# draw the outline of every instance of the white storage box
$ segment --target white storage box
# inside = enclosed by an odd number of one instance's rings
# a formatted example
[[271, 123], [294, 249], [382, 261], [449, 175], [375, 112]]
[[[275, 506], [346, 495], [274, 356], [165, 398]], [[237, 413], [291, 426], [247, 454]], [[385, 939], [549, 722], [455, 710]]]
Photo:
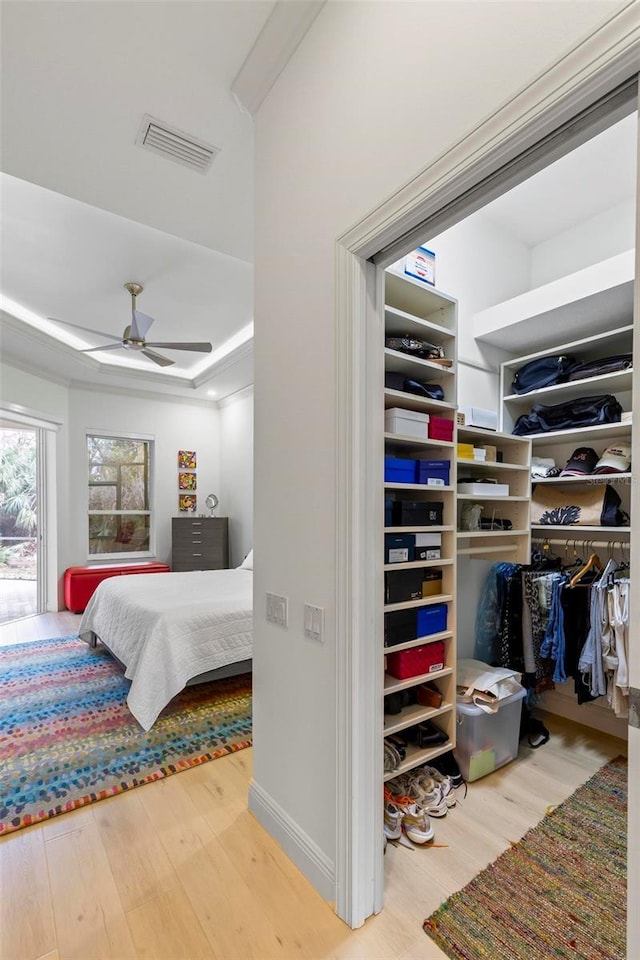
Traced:
[[385, 432], [389, 432], [409, 436], [414, 436], [422, 438], [426, 438], [428, 429], [429, 415], [425, 413], [399, 408], [391, 408], [385, 411]]
[[458, 482], [457, 489], [459, 494], [469, 494], [474, 496], [486, 498], [499, 497], [505, 497], [509, 496], [509, 485], [500, 483], [465, 482], [465, 481]]
[[441, 555], [441, 547], [442, 537], [441, 533], [415, 533], [414, 560], [427, 560], [440, 559]]
[[461, 425], [480, 427], [488, 430], [497, 431], [498, 423], [498, 415], [496, 411], [474, 407], [461, 407], [459, 412], [464, 418]]
[[518, 751], [522, 702], [526, 692], [523, 688], [500, 701], [497, 713], [491, 714], [472, 704], [457, 702], [457, 725], [456, 746], [454, 753], [464, 779], [471, 782], [501, 767], [516, 758]]
[[405, 256], [404, 271], [407, 275], [420, 280], [431, 285], [435, 285], [435, 253], [422, 246]]

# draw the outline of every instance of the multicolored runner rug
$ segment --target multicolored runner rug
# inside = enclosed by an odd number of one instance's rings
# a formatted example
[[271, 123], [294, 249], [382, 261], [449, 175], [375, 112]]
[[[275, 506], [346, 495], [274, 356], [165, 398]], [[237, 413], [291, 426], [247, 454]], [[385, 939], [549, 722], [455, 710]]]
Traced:
[[626, 930], [627, 762], [622, 756], [607, 763], [582, 786], [463, 889], [451, 897], [424, 922], [424, 930], [450, 958], [458, 960], [552, 960], [559, 957], [574, 960], [625, 960]]
[[125, 705], [129, 685], [120, 667], [102, 647], [94, 649], [74, 636], [0, 647], [0, 835], [201, 764], [251, 745], [251, 674], [190, 686], [171, 701], [148, 733], [142, 730]]

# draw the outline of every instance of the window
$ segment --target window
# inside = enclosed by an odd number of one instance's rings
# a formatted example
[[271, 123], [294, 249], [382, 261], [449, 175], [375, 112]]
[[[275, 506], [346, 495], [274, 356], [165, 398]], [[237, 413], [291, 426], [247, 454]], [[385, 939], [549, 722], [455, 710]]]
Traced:
[[151, 551], [151, 520], [150, 499], [152, 443], [148, 440], [136, 438], [87, 435], [88, 468], [88, 485], [89, 557], [131, 556], [148, 555]]

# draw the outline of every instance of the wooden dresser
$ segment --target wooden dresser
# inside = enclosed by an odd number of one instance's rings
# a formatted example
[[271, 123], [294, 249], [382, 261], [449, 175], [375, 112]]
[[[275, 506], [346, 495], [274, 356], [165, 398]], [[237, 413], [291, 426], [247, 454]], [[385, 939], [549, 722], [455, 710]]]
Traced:
[[177, 572], [181, 571], [223, 569], [228, 567], [228, 517], [184, 517], [172, 518], [172, 554], [171, 569]]

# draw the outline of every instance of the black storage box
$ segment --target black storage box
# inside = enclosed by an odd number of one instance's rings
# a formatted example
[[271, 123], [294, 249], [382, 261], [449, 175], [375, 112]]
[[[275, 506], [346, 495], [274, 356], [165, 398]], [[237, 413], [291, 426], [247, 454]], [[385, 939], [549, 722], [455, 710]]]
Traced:
[[396, 611], [384, 615], [384, 647], [391, 646], [413, 640], [418, 637], [417, 616], [417, 608], [412, 609]]
[[410, 562], [414, 561], [414, 553], [415, 535], [411, 534], [385, 534], [385, 553], [384, 560], [385, 564], [393, 563]]
[[423, 583], [425, 571], [421, 568], [407, 570], [385, 571], [385, 600], [386, 604], [408, 601], [422, 598]]
[[385, 388], [400, 391], [404, 391], [405, 374], [389, 371], [385, 371]]
[[443, 525], [443, 502], [395, 500], [392, 506], [392, 522], [394, 526], [422, 526]]

